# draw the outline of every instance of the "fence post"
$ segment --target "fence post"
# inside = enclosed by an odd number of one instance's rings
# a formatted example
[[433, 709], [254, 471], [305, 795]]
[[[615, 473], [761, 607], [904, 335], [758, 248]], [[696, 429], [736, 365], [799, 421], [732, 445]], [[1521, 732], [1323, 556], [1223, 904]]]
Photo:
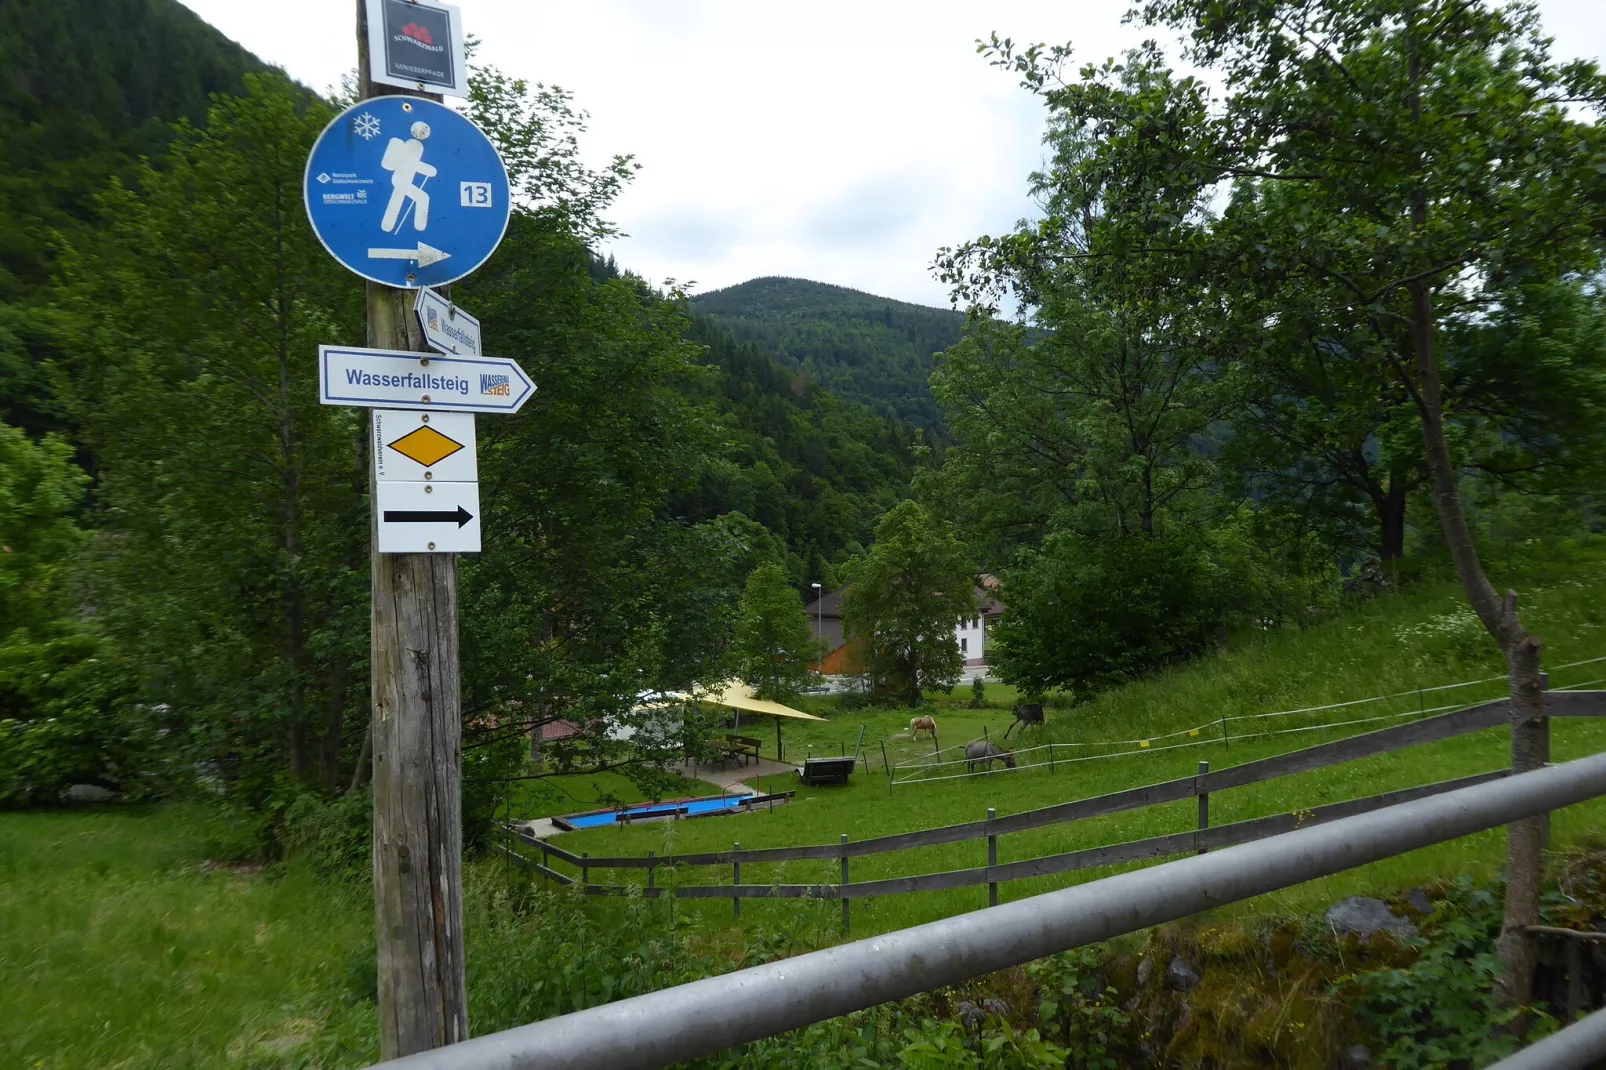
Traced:
[[647, 888], [650, 894], [655, 888], [655, 865], [654, 861], [655, 855], [655, 851], [649, 850], [647, 854], [648, 863]]
[[884, 769], [889, 777], [891, 777], [891, 767], [887, 757], [887, 753], [885, 747], [885, 743], [884, 739], [881, 743], [881, 748], [883, 755]]
[[1221, 718], [1221, 725], [1224, 744], [1227, 750], [1230, 751], [1230, 739], [1228, 733], [1228, 729], [1226, 716], [1224, 713]]
[[[738, 856], [733, 861], [733, 886], [740, 885], [740, 862]], [[733, 915], [736, 919], [740, 919], [740, 907], [741, 901], [739, 896], [733, 894]], [[734, 842], [733, 847], [733, 854], [741, 850], [740, 842]]]
[[[849, 871], [849, 859], [845, 850], [849, 838], [847, 834], [841, 834], [840, 838], [841, 852], [841, 884], [844, 890], [850, 882]], [[850, 900], [844, 896], [841, 901], [842, 919], [842, 927], [845, 934], [850, 931]]]
[[[1549, 717], [1543, 717], [1540, 728], [1540, 757], [1541, 767], [1550, 765], [1551, 737]], [[1539, 816], [1540, 838], [1541, 849], [1548, 849], [1550, 844], [1551, 822], [1551, 813], [1545, 812]], [[1541, 692], [1548, 691], [1549, 687], [1548, 672], [1540, 672], [1538, 675]]]
[[582, 858], [581, 869], [581, 882], [583, 888], [589, 885], [588, 869], [587, 860], [589, 857], [589, 852], [583, 852], [581, 858]]
[[1054, 748], [1054, 743], [1051, 742], [1048, 744], [1049, 748], [1049, 762], [1051, 769], [1051, 774], [1055, 773]]
[[[990, 870], [997, 866], [997, 837], [991, 830], [991, 824], [996, 818], [996, 808], [988, 808], [987, 813], [987, 819], [989, 826], [989, 832], [987, 838], [987, 850], [988, 858], [987, 863]], [[989, 906], [998, 906], [998, 884], [993, 881], [988, 881]]]
[[[1198, 771], [1199, 778], [1196, 782], [1196, 789], [1198, 798], [1198, 830], [1201, 832], [1209, 828], [1209, 791], [1197, 790], [1205, 786], [1203, 779], [1210, 771], [1209, 761], [1200, 761]], [[1207, 847], [1200, 845], [1196, 853], [1201, 855], [1207, 852]]]
[[[544, 871], [549, 868], [549, 854], [547, 845], [545, 840], [541, 840], [541, 863]], [[550, 880], [546, 872], [543, 872], [543, 880], [546, 881]]]

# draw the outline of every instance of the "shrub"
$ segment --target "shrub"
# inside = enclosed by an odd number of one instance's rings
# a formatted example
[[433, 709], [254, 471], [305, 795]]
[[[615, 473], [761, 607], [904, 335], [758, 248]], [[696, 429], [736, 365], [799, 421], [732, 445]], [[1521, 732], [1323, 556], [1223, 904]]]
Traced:
[[1004, 679], [1032, 693], [1063, 686], [1084, 693], [1100, 690], [1206, 650], [1220, 638], [1227, 623], [1226, 573], [1212, 561], [1204, 542], [1186, 534], [1150, 538], [1088, 539], [1063, 534], [1050, 537], [1039, 551], [1026, 553], [1006, 578], [1001, 599], [1007, 608], [996, 630], [996, 667]]
[[[167, 729], [160, 721], [160, 711], [139, 704], [138, 682], [131, 668], [109, 654], [99, 637], [81, 632], [41, 642], [31, 642], [19, 631], [0, 647], [0, 806], [55, 804], [71, 784], [92, 784], [133, 798], [152, 793], [174, 763]], [[169, 744], [168, 754], [158, 750], [160, 744]]]
[[[1353, 1006], [1358, 1018], [1376, 1033], [1384, 1045], [1382, 1063], [1400, 1070], [1448, 1070], [1485, 1065], [1514, 1052], [1524, 1043], [1500, 1028], [1520, 1012], [1499, 1005], [1493, 986], [1501, 966], [1493, 946], [1502, 921], [1499, 895], [1463, 882], [1438, 904], [1423, 936], [1408, 941], [1420, 950], [1417, 960], [1405, 968], [1348, 974], [1340, 979], [1333, 990]], [[1549, 1018], [1527, 1040], [1535, 1040], [1554, 1027]]]
[[371, 881], [372, 793], [365, 787], [329, 802], [312, 793], [301, 794], [284, 811], [284, 846], [288, 857], [303, 861], [327, 878], [355, 883]]

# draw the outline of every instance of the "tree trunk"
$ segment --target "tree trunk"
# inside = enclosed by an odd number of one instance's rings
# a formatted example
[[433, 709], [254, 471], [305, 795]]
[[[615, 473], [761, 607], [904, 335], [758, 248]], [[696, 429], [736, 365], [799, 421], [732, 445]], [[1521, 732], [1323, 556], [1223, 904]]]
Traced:
[[[1440, 523], [1461, 584], [1476, 614], [1500, 646], [1508, 664], [1512, 731], [1512, 770], [1519, 773], [1543, 766], [1545, 726], [1540, 681], [1542, 643], [1524, 630], [1517, 612], [1517, 596], [1513, 590], [1502, 600], [1482, 570], [1473, 538], [1461, 506], [1457, 476], [1444, 433], [1430, 294], [1423, 281], [1411, 284], [1411, 328], [1426, 458], [1434, 486]], [[1505, 904], [1502, 930], [1496, 945], [1504, 968], [1498, 983], [1499, 996], [1510, 1006], [1530, 1004], [1537, 949], [1528, 928], [1539, 921], [1541, 873], [1541, 818], [1534, 817], [1508, 825]], [[1426, 216], [1425, 202], [1413, 205], [1413, 215]]]
[[357, 760], [347, 790], [348, 794], [359, 789], [370, 772], [373, 735], [373, 727], [371, 721], [365, 730], [363, 739]]
[[1403, 557], [1407, 504], [1406, 481], [1396, 474], [1390, 474], [1387, 490], [1373, 498], [1379, 526], [1379, 558], [1385, 565], [1396, 564]]
[[320, 763], [320, 781], [325, 792], [333, 796], [338, 786], [340, 750], [342, 741], [344, 713], [346, 708], [348, 684], [348, 665], [346, 659], [340, 658], [332, 669], [331, 691], [321, 746]]

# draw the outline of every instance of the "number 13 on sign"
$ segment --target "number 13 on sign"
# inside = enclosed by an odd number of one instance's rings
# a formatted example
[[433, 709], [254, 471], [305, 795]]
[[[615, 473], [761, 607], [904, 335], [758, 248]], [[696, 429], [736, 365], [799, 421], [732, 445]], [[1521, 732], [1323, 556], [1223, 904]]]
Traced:
[[490, 183], [482, 182], [460, 182], [460, 205], [466, 207], [479, 207], [488, 208], [492, 207], [492, 189]]

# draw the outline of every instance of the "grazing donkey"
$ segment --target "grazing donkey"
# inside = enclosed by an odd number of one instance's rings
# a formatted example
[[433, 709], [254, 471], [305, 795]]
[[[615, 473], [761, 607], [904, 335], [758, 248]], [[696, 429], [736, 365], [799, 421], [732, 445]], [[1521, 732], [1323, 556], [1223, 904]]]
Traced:
[[1042, 725], [1044, 721], [1043, 706], [1039, 703], [1017, 705], [1013, 711], [1015, 720], [1004, 733], [1005, 740], [1018, 727], [1030, 725]]
[[993, 760], [1001, 760], [1007, 768], [1016, 768], [1016, 762], [1012, 751], [1004, 750], [986, 739], [972, 740], [966, 745], [965, 758], [968, 772], [975, 772], [975, 766], [979, 764], [986, 770], [991, 770]]
[[929, 732], [933, 740], [937, 740], [937, 730], [934, 718], [929, 715], [914, 717], [910, 722], [910, 731], [911, 739], [919, 740], [921, 731]]

